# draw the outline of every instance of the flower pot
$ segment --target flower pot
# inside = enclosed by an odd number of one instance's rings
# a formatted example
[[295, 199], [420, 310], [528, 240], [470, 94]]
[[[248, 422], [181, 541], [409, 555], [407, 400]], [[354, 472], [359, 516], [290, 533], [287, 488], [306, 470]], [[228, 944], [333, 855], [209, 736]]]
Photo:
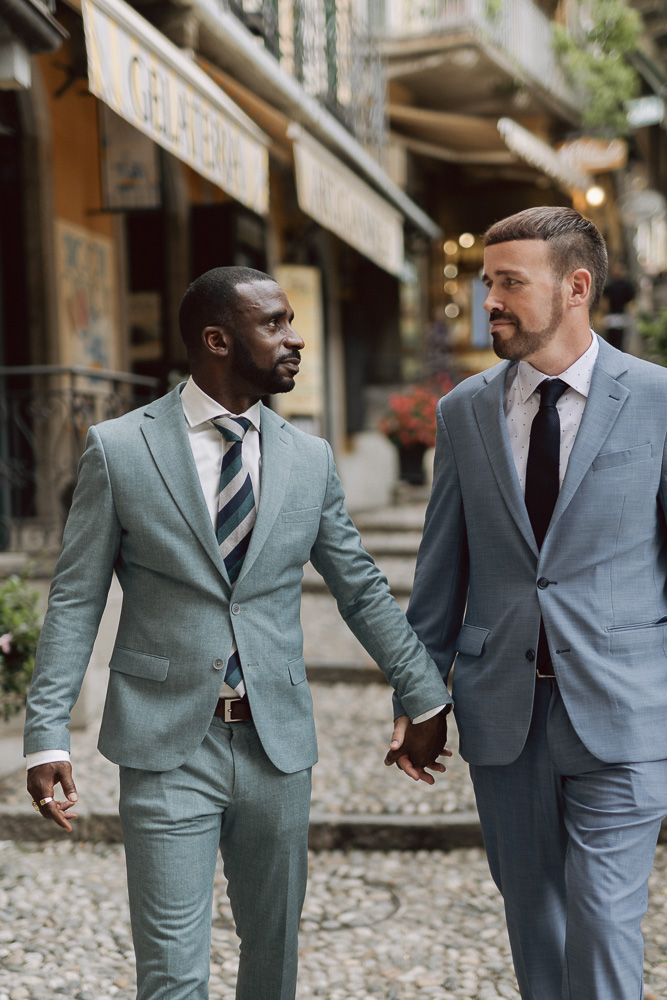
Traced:
[[418, 443], [409, 445], [399, 445], [399, 473], [400, 479], [414, 485], [423, 485], [425, 481], [423, 465], [424, 456], [426, 451], [426, 445]]

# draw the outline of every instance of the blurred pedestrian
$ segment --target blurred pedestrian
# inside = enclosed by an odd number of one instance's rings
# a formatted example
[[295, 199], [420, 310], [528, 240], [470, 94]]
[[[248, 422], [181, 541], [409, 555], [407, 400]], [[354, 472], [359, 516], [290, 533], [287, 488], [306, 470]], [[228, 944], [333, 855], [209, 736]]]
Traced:
[[627, 336], [632, 320], [631, 316], [627, 311], [627, 306], [636, 298], [636, 287], [629, 278], [626, 266], [620, 261], [611, 266], [611, 277], [605, 286], [603, 294], [608, 303], [608, 311], [603, 320], [603, 326], [608, 343], [619, 350], [625, 350], [627, 346]]

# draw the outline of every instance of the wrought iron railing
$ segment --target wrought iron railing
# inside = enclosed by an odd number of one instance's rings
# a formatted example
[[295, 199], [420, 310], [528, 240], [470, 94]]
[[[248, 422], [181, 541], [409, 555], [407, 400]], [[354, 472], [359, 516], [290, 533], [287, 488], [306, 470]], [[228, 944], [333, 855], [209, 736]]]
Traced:
[[265, 46], [279, 62], [282, 69], [300, 82], [307, 93], [320, 101], [363, 143], [380, 147], [385, 140], [384, 95], [384, 80], [378, 50], [367, 24], [359, 15], [364, 6], [356, 0], [219, 0], [222, 6], [241, 20], [247, 28], [263, 40]]
[[369, 0], [370, 22], [376, 37], [389, 40], [412, 39], [441, 32], [468, 32], [495, 46], [529, 78], [564, 104], [575, 109], [580, 107], [581, 96], [577, 95], [567, 80], [555, 53], [553, 44], [552, 23], [532, 0], [399, 0]]
[[155, 397], [159, 383], [157, 379], [122, 373], [77, 367], [45, 366], [0, 367], [0, 550], [36, 555], [57, 551], [76, 481], [78, 462], [84, 448], [87, 431], [92, 424], [117, 416]]

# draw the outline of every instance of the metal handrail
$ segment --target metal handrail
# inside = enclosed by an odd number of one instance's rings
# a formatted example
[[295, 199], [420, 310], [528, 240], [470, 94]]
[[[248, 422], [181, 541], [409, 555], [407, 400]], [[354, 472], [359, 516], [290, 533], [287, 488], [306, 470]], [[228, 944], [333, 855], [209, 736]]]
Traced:
[[0, 366], [0, 376], [23, 375], [33, 376], [38, 375], [78, 375], [96, 379], [144, 386], [148, 388], [157, 388], [161, 381], [155, 377], [135, 375], [131, 373], [100, 369], [95, 369], [82, 366], [35, 365], [25, 366]]

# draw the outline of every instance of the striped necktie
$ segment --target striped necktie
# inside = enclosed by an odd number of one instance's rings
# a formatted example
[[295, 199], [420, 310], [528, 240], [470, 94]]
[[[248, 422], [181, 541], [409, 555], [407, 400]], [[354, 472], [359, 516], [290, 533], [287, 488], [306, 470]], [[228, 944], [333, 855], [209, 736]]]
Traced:
[[[226, 445], [222, 462], [216, 528], [217, 539], [230, 581], [234, 585], [238, 577], [246, 554], [257, 513], [250, 475], [242, 467], [242, 440], [252, 423], [246, 418], [224, 415], [214, 419], [212, 423], [225, 439]], [[228, 660], [224, 680], [242, 696], [246, 693], [239, 655], [235, 640]]]

